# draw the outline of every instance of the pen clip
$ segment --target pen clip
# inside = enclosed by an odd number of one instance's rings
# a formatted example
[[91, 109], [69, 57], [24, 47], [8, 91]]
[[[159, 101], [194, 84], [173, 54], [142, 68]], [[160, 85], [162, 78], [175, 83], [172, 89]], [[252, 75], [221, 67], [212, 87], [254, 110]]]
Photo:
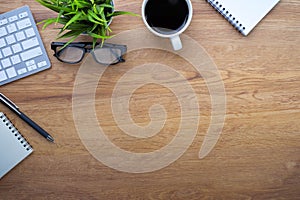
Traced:
[[18, 109], [20, 108], [7, 97], [3, 94], [1, 92], [0, 94], [0, 99], [5, 103], [10, 106], [15, 107], [13, 108]]

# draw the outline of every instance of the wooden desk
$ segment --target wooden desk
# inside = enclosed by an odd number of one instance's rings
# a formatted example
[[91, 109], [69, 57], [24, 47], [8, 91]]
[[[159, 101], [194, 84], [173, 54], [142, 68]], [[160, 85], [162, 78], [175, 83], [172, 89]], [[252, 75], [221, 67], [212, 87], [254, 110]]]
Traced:
[[[40, 32], [52, 63], [51, 69], [1, 87], [1, 92], [11, 98], [24, 112], [52, 134], [57, 144], [49, 143], [5, 107], [0, 104], [0, 110], [6, 113], [35, 149], [34, 153], [3, 178], [0, 182], [0, 199], [185, 199], [300, 199], [300, 193], [300, 76], [300, 25], [300, 1], [282, 0], [275, 8], [254, 30], [249, 36], [244, 37], [240, 34], [204, 1], [193, 0], [194, 16], [192, 23], [185, 33], [201, 44], [216, 64], [221, 74], [225, 86], [227, 103], [226, 118], [221, 137], [213, 150], [204, 159], [198, 160], [198, 152], [208, 128], [210, 121], [211, 104], [208, 91], [201, 77], [190, 79], [198, 95], [201, 115], [198, 133], [192, 144], [180, 158], [165, 168], [153, 172], [136, 174], [117, 171], [104, 165], [92, 156], [82, 143], [75, 127], [72, 110], [72, 96], [75, 79], [80, 65], [71, 66], [61, 63], [54, 58], [50, 49], [50, 43], [55, 40], [56, 30], [49, 28]], [[167, 89], [158, 85], [146, 85], [135, 92], [130, 104], [130, 110], [135, 122], [143, 126], [149, 122], [148, 109], [154, 103], [161, 103], [165, 108], [170, 119], [166, 124], [167, 128], [154, 137], [148, 139], [137, 139], [124, 135], [112, 119], [110, 104], [102, 103], [101, 99], [109, 100], [113, 86], [118, 81], [119, 75], [134, 67], [141, 58], [152, 62], [163, 54], [170, 66], [186, 62], [170, 53], [149, 49], [129, 53], [126, 57], [127, 64], [116, 66], [107, 71], [97, 88], [96, 108], [98, 119], [107, 135], [117, 146], [129, 151], [141, 153], [159, 149], [171, 141], [178, 126], [180, 113], [174, 95]], [[17, 0], [0, 2], [1, 13], [26, 4], [30, 6], [36, 21], [55, 16], [33, 0], [15, 1]], [[128, 30], [144, 27], [141, 19], [127, 16], [115, 18], [111, 27], [115, 34]], [[116, 0], [117, 9], [140, 13], [141, 1], [132, 1]]]

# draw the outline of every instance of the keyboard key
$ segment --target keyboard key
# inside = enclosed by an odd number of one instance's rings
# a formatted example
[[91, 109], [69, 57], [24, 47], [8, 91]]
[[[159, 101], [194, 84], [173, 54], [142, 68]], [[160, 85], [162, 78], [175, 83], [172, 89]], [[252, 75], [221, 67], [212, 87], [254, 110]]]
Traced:
[[19, 14], [19, 18], [21, 19], [27, 17], [28, 15], [28, 13], [27, 12], [23, 12]]
[[5, 27], [0, 27], [0, 37], [7, 35], [7, 31], [6, 31]]
[[9, 22], [13, 22], [19, 19], [18, 18], [15, 14], [14, 16], [9, 17], [8, 20]]
[[2, 49], [2, 52], [5, 58], [6, 57], [12, 55], [12, 52], [10, 47], [5, 47], [7, 48]]
[[0, 26], [3, 25], [7, 24], [8, 22], [8, 21], [5, 17], [5, 19], [0, 20]]
[[8, 31], [8, 33], [12, 33], [17, 31], [16, 25], [13, 23], [6, 26], [6, 27]]
[[21, 75], [27, 72], [27, 69], [26, 68], [22, 68], [17, 71], [19, 75]]
[[32, 65], [27, 67], [28, 71], [32, 71], [38, 68], [37, 67], [36, 65]]
[[19, 55], [15, 55], [11, 57], [12, 64], [15, 65], [21, 62], [20, 56]]
[[35, 32], [34, 32], [33, 28], [30, 28], [25, 30], [25, 35], [26, 33], [27, 38], [29, 38], [33, 36], [35, 36]]
[[15, 37], [13, 36], [15, 35], [10, 35], [5, 38], [7, 42], [9, 45], [15, 43], [16, 41]]
[[[3, 57], [1, 51], [0, 52], [0, 59], [4, 58]], [[1, 68], [0, 67], [0, 69], [1, 69]]]
[[26, 28], [31, 26], [31, 23], [29, 18], [26, 18], [22, 20], [17, 22], [17, 26], [19, 30]]
[[38, 39], [35, 37], [30, 39], [29, 39], [23, 42], [22, 41], [22, 46], [24, 50], [28, 49], [35, 46], [39, 45]]
[[13, 78], [13, 77], [17, 76], [17, 75], [16, 71], [14, 67], [10, 67], [12, 68], [8, 68], [6, 71], [7, 74], [9, 78]]
[[17, 32], [16, 35], [15, 33], [17, 41], [20, 41], [25, 39], [26, 38], [24, 32], [23, 31], [19, 31], [21, 32]]
[[22, 61], [26, 61], [41, 55], [43, 54], [41, 49], [40, 47], [36, 47], [36, 48], [28, 50], [28, 51], [23, 52], [20, 54]]
[[0, 71], [0, 81], [3, 81], [7, 79], [7, 77], [5, 71]]
[[15, 44], [11, 46], [14, 53], [18, 53], [22, 51], [21, 45], [18, 43], [16, 44]]
[[10, 67], [11, 66], [11, 62], [10, 62], [9, 58], [4, 58], [6, 59], [1, 60], [2, 67], [5, 68]]
[[46, 66], [47, 64], [47, 62], [46, 61], [42, 61], [38, 63], [38, 67], [40, 68]]
[[28, 60], [30, 61], [26, 61], [25, 64], [27, 67], [35, 64], [35, 61], [33, 60]]
[[0, 48], [4, 47], [5, 45], [6, 47], [6, 43], [4, 39], [5, 38], [0, 38]]

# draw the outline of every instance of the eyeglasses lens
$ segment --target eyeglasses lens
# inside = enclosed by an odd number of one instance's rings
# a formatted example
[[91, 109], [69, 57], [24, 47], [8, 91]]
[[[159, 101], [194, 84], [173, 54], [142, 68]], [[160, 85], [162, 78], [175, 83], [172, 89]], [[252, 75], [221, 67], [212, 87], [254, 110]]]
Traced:
[[122, 53], [120, 49], [112, 48], [96, 48], [93, 52], [95, 58], [97, 62], [105, 64], [112, 64], [117, 63], [122, 55]]
[[58, 55], [61, 60], [65, 62], [71, 63], [75, 63], [80, 61], [82, 58], [84, 54], [84, 53], [83, 49], [75, 47], [67, 47], [65, 48], [61, 51], [60, 51]]

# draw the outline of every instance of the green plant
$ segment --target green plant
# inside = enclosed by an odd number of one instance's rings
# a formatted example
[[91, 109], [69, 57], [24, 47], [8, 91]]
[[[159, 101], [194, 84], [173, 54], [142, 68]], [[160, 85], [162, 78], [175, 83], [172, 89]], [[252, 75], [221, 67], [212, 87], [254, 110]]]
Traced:
[[114, 8], [113, 0], [35, 0], [42, 5], [58, 13], [57, 17], [44, 20], [39, 23], [44, 23], [43, 28], [44, 29], [49, 25], [58, 23], [62, 25], [58, 34], [58, 39], [66, 38], [70, 38], [65, 46], [74, 41], [80, 34], [85, 33], [93, 38], [93, 46], [95, 46], [97, 40], [101, 39], [103, 44], [105, 39], [112, 37], [110, 34], [111, 30], [109, 27], [109, 23], [112, 17], [120, 15], [127, 14], [137, 16], [137, 15], [131, 12], [121, 11], [115, 11]]

